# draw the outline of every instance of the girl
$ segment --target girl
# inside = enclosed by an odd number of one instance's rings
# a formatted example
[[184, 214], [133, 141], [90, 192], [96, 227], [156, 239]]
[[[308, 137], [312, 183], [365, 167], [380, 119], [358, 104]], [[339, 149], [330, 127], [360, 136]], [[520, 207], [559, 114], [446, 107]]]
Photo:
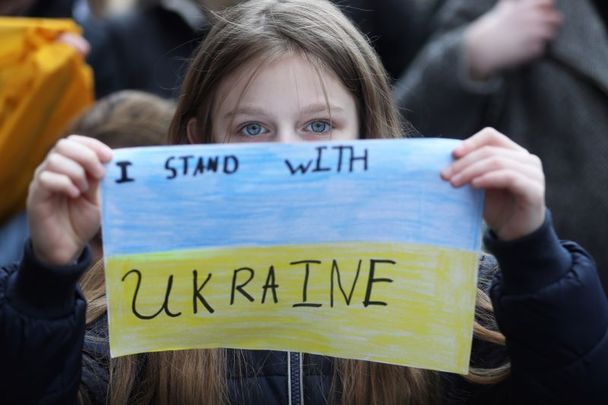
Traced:
[[[332, 403], [357, 404], [516, 402], [602, 401], [607, 399], [603, 377], [608, 373], [608, 304], [599, 286], [592, 261], [576, 244], [557, 241], [544, 202], [544, 177], [539, 159], [495, 131], [488, 128], [466, 140], [454, 151], [454, 163], [437, 174], [457, 187], [467, 184], [487, 190], [484, 217], [490, 229], [484, 240], [503, 268], [496, 272], [494, 259], [484, 256], [481, 261], [478, 319], [471, 374], [464, 377], [402, 367], [304, 354], [267, 351], [207, 350], [154, 353], [109, 360], [102, 266], [97, 262], [81, 282], [89, 304], [85, 332], [85, 301], [74, 285], [89, 264], [90, 254], [85, 245], [99, 228], [98, 184], [104, 173], [103, 164], [111, 159], [111, 150], [98, 141], [74, 135], [59, 142], [38, 169], [30, 188], [28, 210], [32, 237], [19, 268], [4, 268], [0, 280], [0, 350], [7, 376], [2, 378], [8, 398], [64, 402], [79, 400], [96, 403]], [[399, 136], [403, 131], [391, 100], [385, 72], [365, 40], [339, 12], [326, 1], [283, 0], [255, 0], [229, 10], [220, 17], [195, 56], [186, 77], [170, 133], [172, 143], [295, 141]], [[501, 332], [496, 331], [487, 292], [490, 291]], [[495, 277], [491, 288], [488, 277]]]

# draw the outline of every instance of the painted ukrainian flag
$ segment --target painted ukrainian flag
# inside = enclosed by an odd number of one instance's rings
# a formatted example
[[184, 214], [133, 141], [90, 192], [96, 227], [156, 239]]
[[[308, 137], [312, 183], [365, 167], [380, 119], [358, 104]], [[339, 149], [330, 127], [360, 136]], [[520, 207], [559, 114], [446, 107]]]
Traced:
[[451, 152], [459, 141], [430, 139], [279, 144], [206, 145], [117, 149], [102, 186], [103, 230], [111, 351], [113, 357], [140, 352], [214, 347], [290, 350], [463, 373], [468, 371], [472, 335], [481, 226], [482, 193], [467, 187], [456, 189], [440, 179], [439, 171], [451, 162]]

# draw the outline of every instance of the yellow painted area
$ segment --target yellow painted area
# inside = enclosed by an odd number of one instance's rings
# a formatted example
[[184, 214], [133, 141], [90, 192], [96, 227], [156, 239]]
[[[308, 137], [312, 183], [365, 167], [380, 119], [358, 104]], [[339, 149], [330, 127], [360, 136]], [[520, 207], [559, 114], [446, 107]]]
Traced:
[[[478, 258], [476, 253], [434, 247], [397, 243], [340, 243], [336, 244], [208, 249], [114, 257], [107, 258], [106, 281], [109, 303], [110, 346], [113, 357], [142, 352], [194, 348], [227, 347], [231, 348], [291, 350], [461, 373], [468, 371], [472, 335]], [[242, 288], [254, 301], [232, 287], [235, 270], [246, 267], [253, 270], [253, 278]], [[310, 265], [306, 293], [306, 304], [322, 304], [315, 307], [293, 307], [304, 300], [305, 265], [292, 263], [307, 260], [321, 261]], [[272, 288], [268, 287], [263, 303], [264, 285], [272, 284], [268, 279], [271, 265], [274, 270], [277, 302], [273, 300]], [[140, 286], [134, 305], [139, 316], [151, 317], [161, 310], [153, 319], [141, 319], [134, 315], [133, 304], [138, 278], [134, 268], [141, 273]], [[244, 284], [252, 273], [248, 270], [236, 272], [235, 287]], [[210, 274], [210, 278], [200, 292], [214, 313], [209, 312], [195, 293]], [[166, 311], [162, 310], [170, 275], [173, 279]], [[338, 285], [336, 265], [339, 270], [342, 288], [347, 296], [353, 290], [349, 305]], [[386, 305], [364, 305], [368, 291], [368, 301], [386, 303]], [[372, 261], [374, 266], [373, 280], [369, 281]], [[360, 272], [355, 284], [354, 280], [360, 263]], [[193, 275], [195, 269], [197, 273], [196, 287]], [[234, 299], [231, 306], [231, 293], [234, 289]], [[332, 306], [332, 277], [334, 281]]]

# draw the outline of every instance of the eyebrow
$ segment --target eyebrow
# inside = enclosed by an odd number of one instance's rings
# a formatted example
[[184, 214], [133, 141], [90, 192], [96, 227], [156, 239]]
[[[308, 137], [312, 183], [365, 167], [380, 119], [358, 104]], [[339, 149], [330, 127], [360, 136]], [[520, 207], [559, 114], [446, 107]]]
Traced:
[[[318, 103], [309, 105], [301, 109], [301, 112], [305, 114], [312, 114], [330, 111], [332, 112], [344, 112], [344, 109], [341, 107], [333, 105], [328, 105], [324, 103]], [[251, 106], [241, 106], [236, 109], [225, 114], [225, 118], [233, 117], [240, 114], [247, 115], [266, 115], [266, 111], [260, 108], [255, 107]]]
[[344, 109], [341, 107], [324, 103], [320, 103], [316, 104], [312, 104], [303, 108], [302, 109], [301, 111], [306, 114], [311, 114], [324, 112], [328, 111], [335, 112], [344, 112]]

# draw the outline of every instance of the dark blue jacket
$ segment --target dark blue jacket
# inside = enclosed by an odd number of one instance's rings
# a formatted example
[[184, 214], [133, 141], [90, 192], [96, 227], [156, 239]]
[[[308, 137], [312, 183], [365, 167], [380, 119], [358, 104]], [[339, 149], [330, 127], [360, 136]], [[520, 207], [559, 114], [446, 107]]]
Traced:
[[[507, 353], [511, 360], [512, 374], [508, 380], [495, 386], [475, 386], [452, 374], [442, 374], [442, 397], [447, 404], [502, 403], [552, 403], [608, 404], [608, 303], [599, 283], [593, 262], [579, 246], [570, 242], [558, 242], [548, 216], [543, 226], [533, 234], [516, 241], [502, 243], [489, 234], [485, 239], [486, 246], [496, 257], [501, 267], [489, 289], [500, 329], [507, 338]], [[93, 402], [104, 402], [108, 375], [107, 327], [105, 317], [100, 318], [85, 334], [85, 302], [76, 285], [78, 278], [89, 265], [90, 255], [86, 250], [75, 265], [57, 268], [46, 266], [37, 261], [28, 244], [21, 264], [0, 270], [0, 403], [43, 403], [64, 404], [76, 402], [79, 383], [84, 384]], [[234, 403], [287, 403], [290, 397], [292, 403], [322, 403], [331, 381], [333, 363], [329, 357], [270, 351], [243, 351], [251, 367], [240, 370], [232, 366], [236, 353], [229, 350], [228, 385]], [[482, 366], [499, 365], [505, 354], [499, 347], [474, 341], [472, 363]], [[484, 255], [480, 264], [481, 280], [495, 269], [493, 258]]]

